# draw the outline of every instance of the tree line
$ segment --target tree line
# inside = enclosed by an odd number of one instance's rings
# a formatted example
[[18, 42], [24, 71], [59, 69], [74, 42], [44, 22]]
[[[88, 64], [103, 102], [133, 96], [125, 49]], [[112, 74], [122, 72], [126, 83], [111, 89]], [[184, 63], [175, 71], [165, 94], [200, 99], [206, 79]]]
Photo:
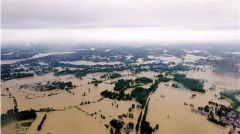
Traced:
[[45, 120], [47, 116], [46, 114], [45, 114], [37, 128], [38, 131], [40, 131]]
[[152, 127], [151, 127], [149, 122], [147, 121], [146, 120], [148, 110], [149, 100], [148, 101], [145, 108], [143, 116], [141, 123], [141, 128], [140, 126], [141, 133], [151, 134], [153, 130]]

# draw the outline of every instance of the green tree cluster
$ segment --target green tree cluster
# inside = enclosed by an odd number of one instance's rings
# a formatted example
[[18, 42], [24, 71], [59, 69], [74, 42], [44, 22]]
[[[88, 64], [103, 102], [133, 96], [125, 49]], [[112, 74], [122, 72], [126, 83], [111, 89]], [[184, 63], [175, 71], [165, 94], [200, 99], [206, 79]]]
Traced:
[[163, 77], [162, 76], [161, 81], [166, 82], [170, 81], [172, 79], [170, 78]]
[[184, 86], [192, 91], [195, 91], [204, 93], [207, 92], [203, 89], [203, 85], [201, 81], [200, 83], [200, 81], [196, 79], [186, 78], [186, 75], [184, 74], [174, 74], [174, 79], [172, 79], [178, 82], [183, 84]]
[[135, 79], [135, 82], [138, 83], [144, 83], [142, 84], [152, 83], [154, 81], [150, 78], [144, 77], [139, 77]]
[[1, 114], [1, 126], [4, 126], [9, 124], [15, 121], [18, 121], [30, 119], [35, 119], [37, 117], [36, 110], [31, 109], [29, 110], [22, 111], [20, 112], [14, 113], [14, 111], [15, 110], [12, 109], [8, 110], [6, 114]]
[[103, 97], [111, 99], [124, 100], [132, 100], [132, 96], [129, 94], [128, 93], [126, 94], [122, 91], [118, 92], [120, 93], [113, 92], [106, 90], [105, 90], [100, 93]]
[[174, 70], [187, 71], [189, 71], [189, 67], [186, 66], [182, 64], [179, 64], [171, 68]]
[[123, 123], [121, 121], [114, 119], [113, 118], [110, 122], [110, 125], [116, 129], [116, 130], [120, 130], [123, 126]]
[[122, 77], [122, 75], [118, 73], [114, 73], [110, 75], [109, 78], [112, 79]]
[[142, 108], [145, 106], [147, 99], [151, 91], [151, 90], [140, 87], [135, 88], [133, 91], [132, 89], [131, 96], [135, 98], [135, 100], [141, 104], [142, 104]]
[[125, 89], [130, 87], [130, 82], [132, 82], [131, 78], [130, 80], [119, 79], [121, 80], [118, 80], [115, 84], [114, 90], [117, 91], [121, 91], [119, 90]]

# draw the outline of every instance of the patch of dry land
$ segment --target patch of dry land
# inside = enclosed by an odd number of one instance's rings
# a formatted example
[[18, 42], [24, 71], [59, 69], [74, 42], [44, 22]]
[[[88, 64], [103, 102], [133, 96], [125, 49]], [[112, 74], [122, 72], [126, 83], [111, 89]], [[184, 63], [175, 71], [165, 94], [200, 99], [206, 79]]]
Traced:
[[[55, 76], [51, 73], [40, 76], [3, 81], [1, 87], [1, 113], [7, 113], [9, 109], [13, 109], [15, 104], [12, 97], [16, 98], [18, 111], [22, 111], [32, 109], [38, 110], [41, 108], [49, 108], [53, 110], [36, 111], [37, 116], [34, 120], [14, 121], [8, 125], [2, 126], [1, 133], [6, 134], [14, 133], [41, 134], [105, 134], [110, 133], [111, 129], [115, 131], [109, 122], [113, 119], [125, 122], [119, 132], [126, 133], [125, 128], [129, 122], [134, 123], [134, 127], [129, 133], [136, 133], [136, 126], [140, 112], [144, 115], [147, 108], [146, 120], [153, 129], [159, 123], [159, 128], [152, 133], [163, 134], [227, 134], [231, 125], [225, 127], [209, 121], [206, 116], [191, 112], [190, 104], [193, 104], [195, 109], [199, 107], [205, 107], [209, 101], [228, 106], [233, 102], [229, 99], [218, 99], [221, 91], [239, 88], [239, 77], [237, 78], [231, 74], [214, 74], [211, 69], [207, 68], [205, 72], [189, 70], [178, 73], [185, 74], [189, 78], [200, 79], [204, 81], [204, 85], [205, 93], [201, 93], [189, 90], [185, 88], [176, 88], [171, 85], [175, 83], [173, 75], [168, 76], [171, 80], [167, 82], [161, 81], [155, 91], [150, 93], [146, 100], [150, 99], [147, 107], [137, 108], [142, 105], [133, 98], [132, 100], [121, 100], [105, 98], [100, 93], [106, 90], [116, 93], [120, 92], [114, 90], [115, 84], [119, 79], [132, 79], [133, 81], [138, 77], [144, 77], [151, 78], [153, 82], [159, 78], [155, 77], [160, 73], [150, 71], [133, 74], [128, 71], [118, 72], [124, 76], [115, 79], [103, 78], [99, 78], [106, 73], [99, 73], [89, 74], [81, 79], [73, 77], [75, 75], [67, 75]], [[67, 90], [56, 88], [58, 89], [40, 91], [39, 89], [31, 88], [35, 83], [46, 83], [54, 81], [70, 82], [77, 87]], [[129, 94], [138, 86], [130, 84], [131, 87], [126, 88], [124, 93]], [[118, 115], [125, 115], [133, 114], [134, 118], [128, 117], [119, 119]], [[151, 87], [152, 83], [142, 84], [146, 91]], [[102, 80], [97, 86], [91, 83], [93, 79]], [[21, 126], [21, 122], [33, 122], [28, 126]], [[38, 132], [38, 127], [42, 121], [45, 114], [46, 118], [42, 124], [41, 128]], [[214, 90], [208, 90], [214, 85], [216, 86]], [[129, 110], [134, 103], [135, 107]], [[140, 133], [141, 126], [141, 124], [138, 133]], [[193, 93], [197, 96], [192, 97]], [[217, 119], [219, 118], [215, 115]]]

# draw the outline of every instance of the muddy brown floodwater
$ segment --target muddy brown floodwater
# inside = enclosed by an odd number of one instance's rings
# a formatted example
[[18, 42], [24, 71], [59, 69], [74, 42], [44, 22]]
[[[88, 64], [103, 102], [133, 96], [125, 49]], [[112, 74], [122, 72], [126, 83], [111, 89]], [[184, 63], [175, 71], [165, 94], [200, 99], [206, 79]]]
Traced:
[[99, 64], [100, 65], [110, 65], [119, 64], [123, 64], [120, 62], [96, 62], [88, 61], [81, 60], [77, 61], [66, 61], [61, 63], [67, 63], [77, 65], [95, 65]]
[[184, 61], [185, 62], [195, 62], [200, 59], [206, 59], [206, 57], [198, 56], [190, 54], [186, 54]]
[[[89, 74], [81, 80], [76, 78], [72, 75], [68, 75], [57, 77], [51, 73], [43, 76], [36, 76], [27, 78], [11, 80], [2, 82], [1, 88], [2, 94], [9, 95], [9, 93], [16, 98], [18, 105], [20, 111], [32, 108], [35, 109], [44, 108], [48, 107], [57, 109], [61, 109], [64, 111], [56, 111], [47, 113], [47, 118], [44, 123], [41, 131], [37, 132], [37, 127], [45, 113], [37, 113], [37, 117], [27, 132], [27, 134], [37, 133], [42, 134], [50, 133], [55, 134], [76, 134], [80, 133], [87, 134], [105, 134], [110, 132], [110, 128], [107, 129], [103, 124], [108, 124], [111, 119], [117, 119], [118, 115], [128, 112], [129, 107], [133, 104], [138, 104], [134, 101], [121, 101], [111, 100], [106, 98], [99, 102], [88, 104], [90, 105], [78, 105], [83, 101], [88, 101], [92, 102], [102, 98], [100, 94], [102, 91], [107, 90], [113, 91], [114, 84], [108, 84], [111, 82], [116, 81], [119, 79], [135, 79], [138, 77], [148, 77], [154, 79], [159, 73], [150, 71], [141, 73], [134, 76], [128, 76], [129, 71], [120, 72], [124, 77], [105, 81], [97, 86], [97, 87], [91, 84], [87, 84], [93, 77], [99, 79], [104, 73]], [[157, 124], [161, 125], [158, 130], [154, 133], [173, 134], [190, 134], [194, 133], [199, 134], [215, 134], [219, 133], [226, 134], [229, 130], [229, 128], [225, 128], [207, 121], [207, 117], [197, 114], [191, 112], [189, 106], [185, 106], [183, 102], [194, 104], [195, 107], [207, 105], [209, 100], [226, 105], [230, 105], [231, 100], [219, 100], [214, 96], [215, 94], [219, 96], [220, 91], [239, 88], [239, 78], [230, 73], [226, 74], [214, 74], [210, 69], [205, 72], [190, 71], [188, 72], [181, 71], [190, 78], [201, 79], [205, 80], [204, 88], [207, 90], [213, 85], [217, 87], [215, 91], [208, 91], [204, 94], [184, 89], [178, 89], [171, 87], [172, 81], [166, 82], [170, 85], [166, 87], [164, 82], [160, 82], [158, 89], [150, 95], [149, 111], [148, 109], [147, 119], [153, 127]], [[30, 85], [36, 82], [45, 82], [49, 80], [73, 81], [71, 82], [79, 87], [71, 90], [75, 95], [69, 93], [64, 90], [55, 90], [42, 92], [34, 91], [27, 89], [19, 89], [19, 85], [26, 84]], [[1, 113], [6, 113], [8, 109], [13, 108], [13, 99], [8, 96], [1, 96]], [[134, 118], [125, 118], [125, 123], [132, 122], [136, 125], [139, 114], [141, 110], [136, 108], [131, 112], [134, 114]], [[59, 94], [51, 96], [47, 96], [48, 94], [53, 92], [59, 92]], [[194, 99], [190, 99], [191, 95], [195, 93], [197, 95]], [[128, 89], [124, 92], [129, 93], [134, 89]], [[86, 112], [90, 114], [97, 112], [92, 116], [87, 116]], [[104, 119], [99, 118], [101, 114], [107, 118]], [[147, 84], [143, 87], [148, 88], [151, 84]], [[136, 133], [135, 129], [130, 133]], [[9, 92], [5, 89], [10, 87]], [[82, 96], [85, 91], [86, 96]], [[27, 95], [31, 99], [26, 98]], [[116, 107], [117, 103], [120, 107]], [[68, 107], [72, 105], [72, 109]], [[77, 108], [81, 108], [84, 112]], [[162, 94], [166, 97], [161, 97]], [[90, 87], [90, 92], [88, 91]]]
[[38, 58], [43, 57], [50, 55], [59, 54], [73, 53], [75, 52], [50, 52], [46, 53], [40, 53], [36, 55], [32, 56], [34, 57], [24, 59], [14, 60], [1, 60], [1, 64], [11, 64], [16, 62], [25, 60]]
[[[150, 121], [152, 126], [158, 124], [160, 125], [159, 129], [156, 133], [177, 134], [193, 134], [191, 133], [202, 134], [227, 133], [228, 129], [214, 124], [208, 121], [207, 122], [207, 117], [191, 112], [189, 106], [185, 106], [183, 102], [194, 104], [195, 107], [201, 106], [205, 106], [211, 99], [216, 102], [222, 104], [229, 105], [229, 103], [225, 101], [220, 101], [214, 97], [215, 92], [208, 92], [204, 94], [198, 93], [183, 89], [177, 89], [169, 86], [165, 86], [165, 83], [160, 83], [159, 88], [150, 97], [149, 110], [147, 118], [147, 121]], [[197, 93], [197, 97], [193, 99], [189, 99], [193, 93]], [[170, 86], [173, 82], [168, 82]], [[166, 97], [160, 97], [160, 95], [164, 95]], [[166, 117], [169, 116], [169, 118]]]

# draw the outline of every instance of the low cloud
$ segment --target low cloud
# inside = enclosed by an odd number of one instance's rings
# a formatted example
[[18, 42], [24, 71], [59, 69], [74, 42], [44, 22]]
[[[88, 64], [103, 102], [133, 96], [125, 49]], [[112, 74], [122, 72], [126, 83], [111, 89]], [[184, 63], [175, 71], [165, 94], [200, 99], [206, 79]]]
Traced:
[[119, 27], [158, 27], [173, 30], [224, 30], [228, 29], [235, 30], [239, 28], [239, 5], [238, 1], [214, 1], [210, 0], [196, 1], [168, 1], [2, 1], [2, 29], [23, 29], [44, 28], [48, 29], [55, 28], [65, 29], [74, 28], [96, 28]]

